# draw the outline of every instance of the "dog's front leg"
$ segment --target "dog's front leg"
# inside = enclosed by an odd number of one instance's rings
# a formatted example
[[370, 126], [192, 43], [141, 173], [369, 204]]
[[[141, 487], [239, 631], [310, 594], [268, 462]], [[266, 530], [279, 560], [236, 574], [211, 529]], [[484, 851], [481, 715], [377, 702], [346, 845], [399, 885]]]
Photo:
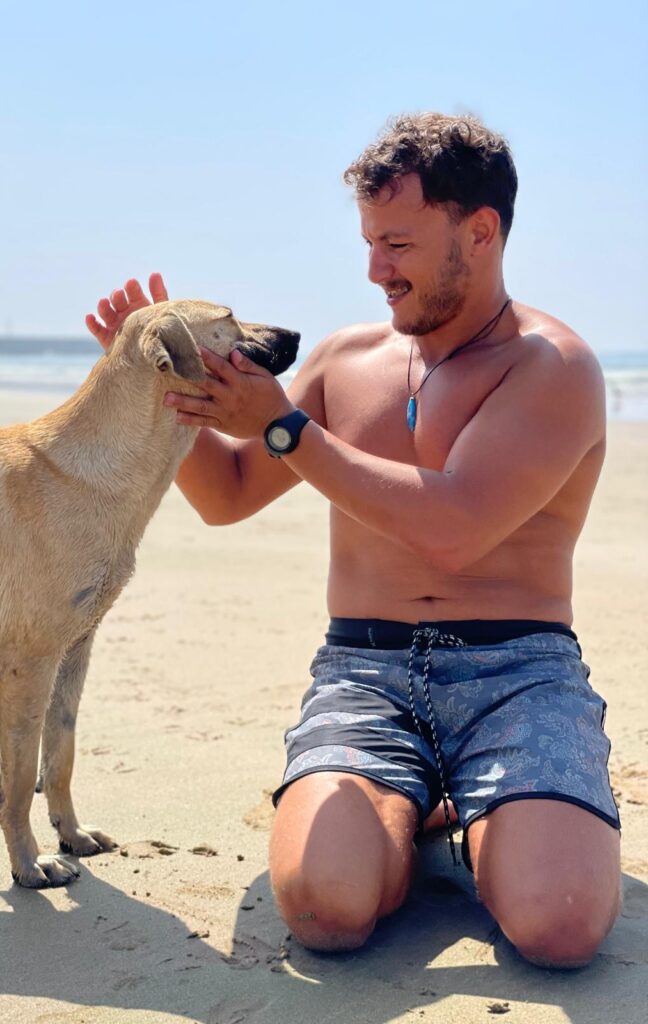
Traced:
[[43, 732], [41, 769], [39, 787], [46, 795], [50, 820], [59, 835], [60, 846], [63, 851], [80, 856], [87, 856], [114, 849], [118, 846], [113, 839], [99, 829], [80, 825], [76, 816], [71, 795], [71, 782], [74, 759], [76, 717], [85, 679], [95, 630], [75, 645], [67, 654], [60, 666], [47, 713]]
[[8, 847], [13, 878], [21, 885], [34, 888], [63, 885], [77, 877], [79, 873], [76, 867], [58, 856], [41, 856], [30, 825], [29, 817], [37, 771], [39, 742], [43, 720], [57, 665], [57, 659], [35, 658], [7, 668], [0, 682], [0, 761], [2, 768], [0, 795], [0, 821]]

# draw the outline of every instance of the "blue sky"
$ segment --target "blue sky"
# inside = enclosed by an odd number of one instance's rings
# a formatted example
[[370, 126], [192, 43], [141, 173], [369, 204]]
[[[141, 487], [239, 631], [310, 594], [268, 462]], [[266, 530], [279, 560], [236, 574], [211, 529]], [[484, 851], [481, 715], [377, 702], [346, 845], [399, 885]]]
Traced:
[[83, 335], [83, 316], [100, 296], [129, 277], [162, 269], [174, 296], [208, 298], [230, 304], [243, 319], [271, 321], [302, 330], [304, 350], [344, 323], [389, 318], [381, 292], [366, 280], [366, 251], [360, 237], [355, 203], [340, 174], [393, 113], [426, 109], [476, 113], [510, 140], [521, 181], [516, 216], [505, 259], [507, 287], [515, 298], [546, 309], [571, 324], [599, 351], [648, 348], [645, 318], [648, 140], [646, 125], [648, 19], [644, 2], [497, 0], [456, 4], [331, 1], [314, 8], [304, 3], [116, 3], [110, 5], [30, 3], [3, 11], [0, 70], [3, 101], [0, 116], [0, 332]]

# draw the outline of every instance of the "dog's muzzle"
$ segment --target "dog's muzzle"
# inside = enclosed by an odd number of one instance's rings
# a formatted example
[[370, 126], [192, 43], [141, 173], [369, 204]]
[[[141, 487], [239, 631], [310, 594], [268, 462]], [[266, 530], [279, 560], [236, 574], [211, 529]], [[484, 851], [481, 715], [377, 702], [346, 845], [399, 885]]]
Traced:
[[250, 339], [236, 346], [240, 351], [258, 365], [264, 367], [276, 376], [282, 373], [290, 367], [296, 359], [300, 338], [300, 333], [280, 329], [268, 328], [261, 336], [254, 340]]

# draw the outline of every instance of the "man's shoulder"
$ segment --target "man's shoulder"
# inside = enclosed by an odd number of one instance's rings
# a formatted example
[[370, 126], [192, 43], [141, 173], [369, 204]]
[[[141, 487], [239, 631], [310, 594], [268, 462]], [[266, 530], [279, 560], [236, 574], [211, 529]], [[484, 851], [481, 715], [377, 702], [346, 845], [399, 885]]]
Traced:
[[323, 374], [330, 365], [340, 366], [342, 361], [361, 355], [365, 351], [374, 350], [383, 342], [387, 341], [394, 333], [391, 323], [359, 323], [346, 326], [331, 333], [316, 345], [307, 356], [301, 372], [314, 375]]
[[544, 365], [549, 370], [560, 375], [571, 376], [583, 374], [592, 382], [602, 380], [602, 373], [598, 359], [589, 344], [572, 328], [557, 318], [530, 307], [520, 307], [520, 344], [518, 348], [518, 360], [522, 368], [538, 368]]
[[338, 354], [342, 351], [351, 352], [355, 350], [361, 351], [387, 340], [395, 333], [390, 322], [365, 322], [345, 326], [332, 333], [322, 341], [318, 347], [324, 352]]
[[550, 415], [579, 423], [595, 437], [599, 437], [605, 431], [605, 384], [602, 371], [596, 355], [586, 341], [570, 327], [556, 318], [542, 312], [524, 307], [519, 317], [520, 331], [515, 348], [515, 355], [505, 376], [507, 385], [506, 394], [510, 396], [512, 387], [528, 402], [545, 408]]
[[387, 341], [394, 333], [390, 323], [358, 323], [346, 326], [331, 333], [321, 341], [309, 352], [295, 377], [291, 387], [291, 397], [298, 402], [307, 391], [314, 391], [318, 393], [322, 402], [325, 384], [367, 352], [374, 350], [382, 343]]

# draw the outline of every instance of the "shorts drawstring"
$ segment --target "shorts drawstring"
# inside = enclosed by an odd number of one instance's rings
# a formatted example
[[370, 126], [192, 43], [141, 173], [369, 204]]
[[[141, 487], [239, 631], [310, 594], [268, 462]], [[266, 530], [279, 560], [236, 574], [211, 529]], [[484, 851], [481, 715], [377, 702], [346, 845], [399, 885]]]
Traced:
[[442, 796], [447, 832], [454, 866], [459, 865], [452, 830], [448, 802], [448, 793], [443, 762], [437, 737], [435, 717], [429, 690], [429, 675], [431, 664], [431, 652], [434, 647], [466, 647], [465, 641], [449, 633], [443, 633], [433, 627], [420, 627], [415, 629], [410, 650], [408, 665], [408, 698], [413, 720], [420, 735], [425, 741], [425, 735], [415, 708], [413, 670], [415, 657], [420, 653], [425, 653], [425, 658], [422, 685], [425, 702], [429, 720], [429, 725], [434, 753], [442, 791]]

